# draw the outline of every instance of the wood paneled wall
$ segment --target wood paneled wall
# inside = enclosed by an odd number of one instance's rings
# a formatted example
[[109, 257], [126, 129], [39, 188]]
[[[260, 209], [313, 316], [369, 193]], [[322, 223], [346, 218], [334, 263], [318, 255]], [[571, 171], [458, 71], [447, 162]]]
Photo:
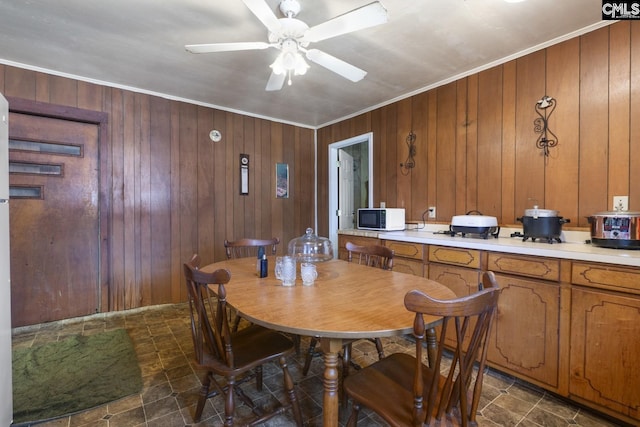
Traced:
[[[108, 129], [106, 141], [100, 141], [101, 188], [109, 211], [107, 274], [108, 292], [103, 297], [102, 312], [186, 300], [181, 265], [197, 251], [206, 263], [225, 258], [223, 242], [243, 237], [269, 238], [275, 236], [281, 239], [280, 252], [286, 252], [288, 241], [304, 234], [306, 228], [314, 226], [315, 217], [314, 178], [314, 131], [237, 114], [8, 66], [0, 65], [0, 91], [8, 97], [108, 113]], [[288, 163], [290, 176], [290, 198], [275, 199], [275, 163]], [[249, 195], [239, 195], [239, 153], [250, 155]], [[221, 130], [223, 137], [221, 142], [213, 143], [208, 136], [211, 129]]]
[[[437, 206], [437, 222], [448, 223], [452, 216], [475, 210], [494, 216], [504, 225], [520, 224], [515, 220], [536, 203], [541, 207], [557, 210], [571, 222], [565, 228], [588, 227], [586, 216], [611, 209], [613, 195], [629, 195], [630, 210], [640, 210], [640, 103], [640, 22], [625, 20], [409, 98], [318, 130], [318, 232], [322, 235], [328, 233], [327, 157], [329, 144], [368, 132], [374, 133], [374, 204], [384, 201], [388, 207], [405, 207], [408, 219], [421, 220], [423, 212], [430, 206]], [[549, 121], [549, 128], [558, 136], [558, 146], [550, 149], [550, 156], [545, 158], [535, 144], [539, 134], [534, 133], [535, 103], [545, 95], [555, 98], [558, 104]], [[408, 152], [405, 140], [411, 129], [417, 134], [416, 166], [408, 176], [401, 174], [399, 165], [406, 159]]]

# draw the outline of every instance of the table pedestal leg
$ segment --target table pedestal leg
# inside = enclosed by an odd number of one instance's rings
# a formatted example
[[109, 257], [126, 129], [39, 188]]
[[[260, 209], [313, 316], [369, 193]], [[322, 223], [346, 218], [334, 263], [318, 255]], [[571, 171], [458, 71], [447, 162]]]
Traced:
[[324, 370], [323, 383], [324, 387], [323, 404], [323, 427], [337, 427], [339, 418], [339, 393], [338, 389], [339, 385], [338, 360], [338, 352], [342, 347], [342, 340], [321, 339], [324, 362]]

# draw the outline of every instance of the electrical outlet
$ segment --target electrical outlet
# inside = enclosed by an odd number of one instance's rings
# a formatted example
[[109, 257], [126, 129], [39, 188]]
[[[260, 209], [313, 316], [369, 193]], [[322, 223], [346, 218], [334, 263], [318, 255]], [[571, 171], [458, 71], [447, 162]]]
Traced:
[[620, 210], [621, 211], [627, 211], [628, 209], [628, 196], [613, 196], [613, 210], [616, 211]]
[[428, 218], [433, 219], [437, 218], [436, 217], [436, 207], [434, 206], [428, 208]]

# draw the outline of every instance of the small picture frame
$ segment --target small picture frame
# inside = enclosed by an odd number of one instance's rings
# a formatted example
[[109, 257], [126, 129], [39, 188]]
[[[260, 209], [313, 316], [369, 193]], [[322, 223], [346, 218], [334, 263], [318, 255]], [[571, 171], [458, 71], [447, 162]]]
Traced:
[[280, 199], [289, 197], [289, 169], [288, 164], [284, 163], [276, 163], [276, 198]]

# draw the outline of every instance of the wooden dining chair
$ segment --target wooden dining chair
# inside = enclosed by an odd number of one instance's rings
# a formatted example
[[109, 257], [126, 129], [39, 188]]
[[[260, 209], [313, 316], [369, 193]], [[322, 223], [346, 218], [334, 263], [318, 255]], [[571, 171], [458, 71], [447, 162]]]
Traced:
[[348, 261], [351, 262], [357, 258], [357, 263], [379, 268], [385, 270], [392, 270], [393, 266], [394, 251], [385, 246], [379, 245], [367, 245], [365, 246], [357, 245], [351, 242], [346, 242], [345, 247], [348, 252]]
[[[366, 406], [392, 426], [411, 426], [434, 425], [461, 426], [476, 425], [476, 414], [479, 402], [487, 353], [488, 337], [496, 311], [500, 290], [493, 282], [491, 286], [474, 294], [450, 300], [437, 300], [418, 290], [409, 291], [404, 298], [405, 308], [415, 313], [413, 334], [416, 342], [414, 355], [403, 353], [395, 353], [360, 370], [343, 381], [344, 392], [353, 401], [352, 411], [347, 423], [347, 427], [356, 427], [359, 410]], [[426, 334], [424, 315], [439, 316], [443, 319], [434, 366], [430, 367], [423, 362], [424, 342]], [[451, 350], [451, 363], [445, 367], [445, 336], [451, 327], [455, 332], [455, 345]], [[474, 363], [477, 369], [473, 380]]]
[[[348, 251], [348, 261], [357, 263], [386, 270], [391, 270], [393, 266], [394, 251], [387, 247], [380, 245], [371, 245], [363, 246], [357, 245], [351, 242], [346, 242], [345, 246]], [[352, 342], [348, 342], [343, 347], [343, 355], [342, 359], [343, 371], [343, 377], [348, 376], [349, 366], [351, 362], [351, 356]], [[308, 351], [303, 368], [303, 375], [307, 375], [315, 350], [317, 343], [317, 337], [311, 337]], [[382, 341], [378, 338], [368, 340], [375, 344], [379, 359], [384, 358], [384, 351]]]
[[[252, 257], [257, 258], [258, 251], [260, 247], [264, 247], [266, 255], [276, 255], [278, 245], [280, 242], [279, 238], [274, 237], [269, 239], [242, 238], [234, 241], [224, 240], [224, 245], [226, 253], [227, 259], [242, 258]], [[233, 321], [233, 331], [237, 331], [241, 320], [240, 316], [236, 314]]]
[[[226, 286], [230, 284], [230, 274], [225, 268], [209, 273], [199, 270], [199, 257], [195, 254], [184, 267], [191, 319], [191, 328], [196, 360], [199, 367], [207, 372], [202, 381], [202, 386], [194, 417], [194, 422], [199, 422], [207, 399], [220, 394], [224, 397], [225, 405], [224, 426], [234, 426], [234, 417], [236, 397], [242, 400], [254, 413], [251, 425], [257, 424], [285, 411], [291, 409], [297, 426], [303, 426], [302, 415], [286, 359], [294, 355], [295, 349], [292, 341], [280, 333], [252, 324], [235, 333], [231, 331], [227, 317]], [[240, 386], [254, 377], [258, 392], [262, 390], [262, 366], [276, 360], [282, 369], [284, 390], [289, 401], [284, 405], [281, 401], [273, 410], [267, 413], [264, 408], [256, 405], [248, 395], [241, 390]]]
[[265, 248], [265, 253], [268, 255], [276, 255], [278, 245], [280, 242], [278, 238], [274, 237], [269, 239], [242, 238], [234, 241], [230, 241], [225, 239], [224, 243], [227, 259], [251, 257], [257, 257], [258, 249], [261, 247]]

